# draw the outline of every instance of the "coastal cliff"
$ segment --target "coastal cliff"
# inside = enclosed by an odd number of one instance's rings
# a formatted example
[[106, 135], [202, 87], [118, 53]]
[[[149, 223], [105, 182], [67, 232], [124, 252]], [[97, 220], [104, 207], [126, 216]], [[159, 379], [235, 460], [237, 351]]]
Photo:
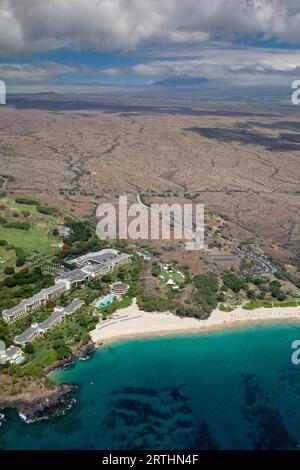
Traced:
[[18, 413], [21, 419], [26, 422], [31, 422], [50, 419], [57, 416], [64, 414], [67, 410], [71, 408], [74, 402], [74, 399], [70, 397], [70, 393], [76, 389], [77, 385], [67, 385], [63, 384], [58, 386], [55, 390], [50, 392], [49, 395], [32, 397], [31, 401], [20, 398], [8, 399], [0, 400], [0, 410], [4, 411], [8, 409], [15, 409]]
[[[47, 420], [65, 414], [76, 402], [70, 393], [77, 389], [77, 384], [65, 384], [53, 383], [51, 388], [47, 388], [44, 381], [38, 378], [33, 382], [19, 395], [11, 395], [0, 393], [0, 415], [6, 410], [12, 409], [16, 410], [23, 421], [28, 423], [43, 420]], [[94, 344], [90, 343], [73, 352], [71, 356], [67, 359], [59, 361], [47, 368], [47, 376], [56, 369], [63, 367], [71, 367], [77, 359], [85, 360], [91, 357], [94, 351]]]

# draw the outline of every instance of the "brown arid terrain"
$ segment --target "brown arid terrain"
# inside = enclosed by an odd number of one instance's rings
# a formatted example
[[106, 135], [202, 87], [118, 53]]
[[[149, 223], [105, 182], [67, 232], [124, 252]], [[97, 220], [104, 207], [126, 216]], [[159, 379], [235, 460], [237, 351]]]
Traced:
[[136, 202], [136, 195], [142, 192], [149, 201], [204, 203], [207, 211], [226, 216], [232, 237], [238, 239], [253, 239], [271, 254], [287, 260], [298, 252], [300, 236], [300, 122], [295, 113], [289, 116], [283, 113], [241, 113], [237, 104], [232, 112], [207, 110], [202, 111], [201, 104], [190, 106], [168, 104], [156, 108], [147, 102], [137, 106], [121, 105], [117, 100], [113, 105], [99, 106], [91, 100], [87, 103], [57, 101], [43, 97], [32, 102], [23, 98], [15, 99], [11, 105], [0, 108], [0, 152], [1, 174], [14, 176], [15, 181], [7, 183], [5, 190], [17, 195], [33, 196], [63, 208], [81, 217], [94, 217], [97, 205], [102, 202], [116, 203], [117, 196], [127, 194], [132, 202]]

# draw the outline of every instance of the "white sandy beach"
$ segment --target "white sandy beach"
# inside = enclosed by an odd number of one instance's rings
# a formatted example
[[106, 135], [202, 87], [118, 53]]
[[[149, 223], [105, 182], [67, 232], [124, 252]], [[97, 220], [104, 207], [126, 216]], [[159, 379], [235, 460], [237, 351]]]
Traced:
[[97, 344], [111, 342], [127, 338], [166, 335], [170, 335], [178, 333], [196, 333], [213, 329], [222, 329], [250, 323], [289, 320], [300, 320], [300, 307], [266, 308], [260, 308], [252, 311], [248, 311], [240, 307], [231, 312], [222, 312], [216, 309], [207, 320], [198, 320], [194, 318], [181, 318], [171, 313], [151, 313], [140, 311], [135, 300], [130, 307], [116, 311], [111, 320], [99, 323], [91, 333], [92, 340]]

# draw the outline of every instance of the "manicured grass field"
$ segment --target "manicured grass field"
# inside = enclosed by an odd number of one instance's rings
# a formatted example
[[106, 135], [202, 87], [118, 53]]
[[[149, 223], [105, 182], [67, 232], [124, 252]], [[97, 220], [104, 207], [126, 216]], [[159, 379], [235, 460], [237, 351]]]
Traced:
[[6, 240], [10, 244], [22, 249], [29, 255], [37, 254], [42, 255], [48, 255], [55, 252], [59, 244], [58, 240], [48, 236], [48, 229], [45, 230], [41, 224], [35, 224], [29, 231], [6, 228], [0, 227], [0, 240]]
[[[58, 215], [45, 215], [40, 213], [35, 205], [27, 204], [17, 204], [14, 199], [4, 197], [0, 199], [0, 215], [5, 218], [8, 222], [29, 222], [30, 226], [30, 230], [23, 230], [16, 228], [9, 228], [0, 224], [0, 240], [5, 240], [7, 244], [24, 251], [25, 256], [39, 255], [40, 256], [46, 256], [56, 252], [61, 242], [59, 238], [51, 235], [53, 229], [63, 225], [63, 218]], [[4, 269], [9, 266], [16, 267], [16, 254], [14, 250], [6, 250], [4, 246], [0, 246], [0, 277], [4, 276]], [[15, 217], [11, 214], [6, 214], [5, 209], [1, 210], [4, 207], [10, 209], [14, 213], [18, 213], [20, 217]], [[27, 213], [27, 218], [23, 215]]]
[[48, 233], [50, 228], [39, 223], [37, 224], [33, 224], [29, 231], [14, 229], [0, 227], [0, 239], [5, 240], [10, 244], [23, 249], [26, 254], [30, 255], [34, 254], [47, 255], [55, 252], [58, 246], [59, 246], [59, 242], [55, 238], [49, 237]]
[[[30, 214], [28, 218], [31, 225], [29, 231], [18, 229], [7, 228], [0, 225], [0, 240], [5, 240], [7, 243], [19, 248], [23, 249], [27, 256], [37, 254], [44, 256], [55, 252], [59, 246], [60, 240], [48, 234], [55, 228], [61, 226], [63, 222], [58, 216], [46, 215], [39, 213], [35, 205], [25, 204], [18, 204], [13, 199], [5, 198], [0, 198], [0, 206], [4, 206], [14, 211], [19, 213], [20, 217], [8, 217], [4, 215], [9, 221], [18, 221], [22, 215], [23, 210]], [[26, 221], [28, 219], [22, 217], [22, 220]], [[36, 217], [36, 221], [31, 219]]]

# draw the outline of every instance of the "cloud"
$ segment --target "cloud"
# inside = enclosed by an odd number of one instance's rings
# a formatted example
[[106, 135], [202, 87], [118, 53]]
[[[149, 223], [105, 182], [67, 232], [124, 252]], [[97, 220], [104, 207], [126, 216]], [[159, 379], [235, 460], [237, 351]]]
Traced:
[[151, 59], [123, 69], [116, 69], [116, 75], [128, 74], [149, 77], [158, 77], [201, 78], [209, 80], [222, 79], [231, 82], [238, 82], [245, 83], [246, 79], [252, 82], [265, 80], [267, 77], [274, 82], [283, 82], [299, 76], [300, 72], [300, 56], [298, 51], [265, 49], [260, 48], [240, 47], [234, 47], [209, 46], [200, 48], [198, 55], [185, 57], [184, 56], [165, 59], [163, 58]]
[[219, 46], [202, 46], [194, 57], [185, 56], [167, 58], [159, 57], [146, 57], [139, 63], [122, 67], [101, 68], [82, 66], [72, 66], [55, 62], [13, 63], [0, 63], [0, 77], [8, 83], [41, 83], [49, 81], [53, 83], [72, 81], [85, 83], [104, 84], [110, 78], [119, 77], [118, 84], [125, 83], [122, 77], [134, 77], [145, 78], [144, 83], [157, 83], [166, 86], [197, 86], [207, 82], [223, 80], [229, 84], [263, 84], [267, 81], [289, 87], [292, 80], [300, 77], [300, 56], [297, 50], [277, 50], [236, 46], [232, 47]]
[[39, 64], [17, 63], [0, 63], [0, 73], [1, 79], [6, 81], [13, 82], [41, 82], [47, 80], [51, 78], [70, 74], [74, 74], [83, 73], [85, 69], [81, 67], [72, 67], [67, 65], [50, 62]]
[[93, 79], [103, 77], [115, 77], [123, 75], [127, 69], [112, 68], [104, 69], [91, 68], [84, 66], [72, 66], [60, 63], [52, 62], [28, 63], [18, 63], [12, 62], [8, 63], [0, 63], [0, 75], [1, 79], [10, 82], [35, 82], [37, 83], [47, 81], [50, 79], [55, 79], [64, 78], [71, 75], [78, 78]]
[[226, 40], [232, 40], [238, 37], [260, 35], [263, 39], [277, 38], [282, 41], [300, 43], [300, 6], [298, 0], [228, 0], [135, 0], [48, 0], [44, 2], [37, 0], [0, 0], [0, 55], [7, 56], [44, 52], [61, 48], [71, 48], [80, 50], [91, 49], [106, 51], [121, 51], [134, 50], [149, 44], [185, 44], [202, 43], [216, 36], [221, 37]]
[[174, 87], [195, 87], [201, 86], [209, 82], [210, 81], [202, 77], [198, 77], [178, 76], [174, 76], [176, 77], [172, 77], [154, 82], [152, 84], [156, 86], [173, 88]]

